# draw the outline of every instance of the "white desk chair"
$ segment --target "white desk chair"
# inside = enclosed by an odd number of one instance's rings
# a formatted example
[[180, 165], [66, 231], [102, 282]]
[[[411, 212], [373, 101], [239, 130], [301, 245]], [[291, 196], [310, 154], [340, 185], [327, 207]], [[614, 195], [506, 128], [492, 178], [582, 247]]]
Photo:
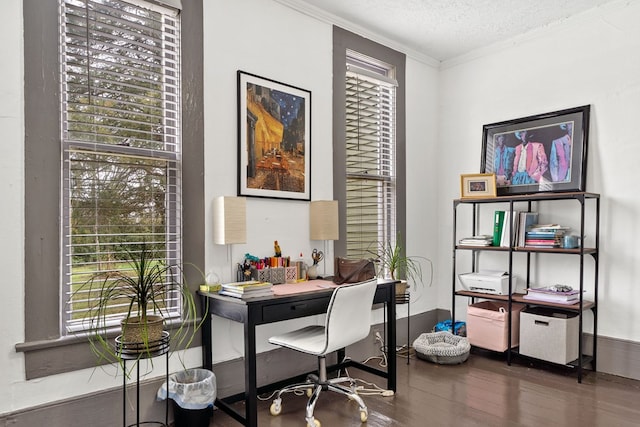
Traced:
[[368, 417], [368, 410], [361, 397], [351, 389], [337, 384], [349, 380], [348, 378], [339, 378], [327, 380], [326, 363], [326, 355], [366, 338], [370, 332], [371, 318], [371, 310], [376, 287], [378, 282], [374, 279], [369, 281], [351, 284], [344, 284], [334, 290], [329, 304], [324, 326], [318, 325], [310, 326], [269, 338], [270, 343], [305, 353], [317, 356], [319, 376], [313, 375], [308, 375], [307, 382], [288, 386], [279, 391], [271, 406], [270, 411], [272, 415], [279, 415], [282, 409], [281, 398], [283, 393], [299, 390], [306, 390], [309, 398], [306, 408], [306, 419], [308, 427], [320, 427], [320, 422], [314, 418], [313, 413], [315, 405], [322, 390], [334, 391], [345, 395], [359, 404], [361, 422], [365, 422]]

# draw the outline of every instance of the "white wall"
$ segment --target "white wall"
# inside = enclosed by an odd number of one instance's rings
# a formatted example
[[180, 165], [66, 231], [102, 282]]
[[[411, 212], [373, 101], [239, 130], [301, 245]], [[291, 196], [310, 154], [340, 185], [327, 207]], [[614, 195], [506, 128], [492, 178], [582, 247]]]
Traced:
[[[591, 126], [588, 146], [587, 191], [601, 193], [601, 225], [599, 335], [640, 342], [640, 311], [636, 309], [640, 294], [640, 255], [636, 248], [640, 237], [638, 222], [640, 215], [640, 201], [635, 183], [639, 164], [640, 141], [635, 131], [640, 103], [640, 28], [637, 24], [640, 14], [640, 2], [619, 1], [567, 20], [563, 23], [458, 60], [444, 67], [441, 73], [442, 95], [440, 99], [439, 146], [437, 157], [441, 161], [439, 205], [439, 243], [442, 248], [450, 247], [451, 199], [459, 197], [458, 174], [478, 172], [481, 153], [482, 125], [591, 103]], [[575, 274], [567, 275], [569, 260], [552, 259], [544, 285], [565, 281], [577, 285]], [[438, 268], [440, 283], [446, 283], [452, 262], [443, 259]], [[546, 213], [547, 222], [567, 220], [566, 214], [557, 209]], [[438, 307], [447, 307], [451, 304], [449, 296], [443, 287], [438, 295]], [[460, 310], [462, 314], [465, 302], [460, 299]], [[490, 219], [484, 231], [490, 231]]]
[[[226, 248], [212, 244], [211, 205], [214, 196], [236, 194], [237, 106], [236, 70], [242, 70], [312, 91], [312, 199], [332, 199], [332, 28], [330, 24], [294, 11], [273, 1], [255, 0], [236, 0], [223, 2], [204, 1], [205, 50], [204, 54], [205, 146], [205, 215], [209, 220], [206, 231], [206, 272], [216, 272], [223, 280], [228, 280], [230, 272]], [[4, 260], [3, 275], [3, 298], [7, 302], [0, 311], [0, 364], [2, 371], [0, 394], [0, 414], [112, 387], [119, 387], [122, 379], [113, 377], [113, 371], [85, 370], [25, 382], [23, 355], [15, 352], [15, 344], [24, 341], [24, 178], [23, 158], [24, 144], [23, 113], [22, 0], [4, 0], [3, 9], [6, 22], [0, 29], [3, 42], [0, 52], [7, 66], [0, 68], [0, 124], [3, 130], [3, 154], [0, 158], [0, 191], [8, 209], [0, 209], [0, 258]], [[409, 58], [407, 62], [407, 155], [408, 197], [407, 242], [408, 252], [435, 260], [437, 254], [435, 197], [437, 178], [435, 148], [437, 108], [437, 69]], [[248, 199], [248, 244], [233, 246], [233, 261], [238, 262], [247, 252], [260, 256], [269, 255], [273, 250], [273, 240], [279, 240], [284, 253], [296, 257], [300, 251], [308, 256], [312, 248], [323, 244], [308, 239], [308, 204], [304, 202], [262, 199]], [[219, 362], [242, 355], [243, 332], [239, 325], [219, 319], [214, 326], [214, 361]], [[437, 284], [415, 294], [411, 310], [415, 313], [435, 308]], [[292, 322], [258, 329], [258, 339], [264, 339], [274, 331], [292, 327]], [[201, 362], [199, 348], [183, 355], [187, 366], [199, 366]], [[164, 363], [157, 363], [150, 377], [162, 376]], [[172, 359], [171, 371], [179, 369], [178, 360]], [[406, 316], [406, 307], [400, 307], [399, 316]], [[382, 313], [377, 313], [377, 321], [382, 322]]]
[[[236, 71], [241, 70], [312, 91], [312, 120], [311, 143], [312, 175], [311, 190], [313, 199], [332, 199], [332, 25], [294, 11], [276, 2], [241, 0], [214, 6], [205, 1], [205, 146], [207, 218], [211, 218], [210, 211], [211, 200], [218, 195], [235, 195], [237, 168], [235, 160], [237, 151], [236, 94]], [[322, 242], [311, 242], [308, 237], [308, 202], [248, 198], [247, 202], [248, 230], [248, 244], [233, 246], [233, 260], [237, 263], [248, 252], [262, 257], [273, 253], [273, 241], [278, 240], [284, 254], [296, 259], [301, 251], [307, 257], [313, 247], [322, 248]], [[435, 117], [432, 113], [436, 107], [436, 70], [409, 59], [407, 66], [408, 104], [408, 177], [411, 170], [422, 171], [408, 185], [407, 191], [434, 188], [433, 168], [424, 168], [424, 164], [434, 164], [435, 160], [431, 154], [435, 137]], [[226, 342], [232, 345], [216, 346], [214, 360], [225, 360], [242, 355], [242, 334], [240, 325], [221, 319], [215, 319], [214, 336], [216, 342]], [[225, 247], [210, 244], [212, 237], [210, 227], [207, 231], [207, 270], [215, 272], [224, 278], [229, 276]], [[406, 240], [409, 253], [432, 257], [436, 246], [423, 226], [420, 232]], [[417, 198], [409, 197], [408, 208], [412, 215], [408, 220], [408, 229], [413, 231], [412, 223], [421, 224], [429, 220], [420, 207], [430, 194], [426, 190]], [[434, 286], [416, 295], [412, 311], [417, 312], [434, 307]], [[258, 331], [259, 351], [273, 348], [265, 342], [267, 336], [290, 325], [263, 325]], [[327, 269], [331, 270], [333, 254], [329, 252]], [[406, 308], [402, 307], [399, 315], [406, 315]], [[377, 313], [378, 321], [382, 322], [382, 313]]]

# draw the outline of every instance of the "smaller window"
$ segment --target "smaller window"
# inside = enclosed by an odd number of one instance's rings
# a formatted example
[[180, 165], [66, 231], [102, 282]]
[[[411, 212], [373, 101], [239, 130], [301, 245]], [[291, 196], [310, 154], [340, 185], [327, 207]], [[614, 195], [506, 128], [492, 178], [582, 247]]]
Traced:
[[366, 258], [377, 252], [380, 245], [394, 244], [396, 232], [396, 94], [397, 83], [393, 78], [394, 70], [392, 66], [349, 50], [348, 49], [345, 85], [346, 198], [346, 242], [347, 256], [353, 258]]

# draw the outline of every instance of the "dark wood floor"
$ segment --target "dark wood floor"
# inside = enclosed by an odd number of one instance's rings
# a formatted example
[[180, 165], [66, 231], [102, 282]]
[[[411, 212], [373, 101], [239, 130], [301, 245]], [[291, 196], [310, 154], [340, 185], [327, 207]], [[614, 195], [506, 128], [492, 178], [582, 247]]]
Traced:
[[[405, 359], [399, 359], [398, 390], [394, 397], [364, 396], [369, 412], [368, 427], [388, 426], [409, 427], [434, 426], [591, 426], [640, 426], [640, 382], [610, 375], [588, 371], [579, 385], [576, 380], [575, 373], [541, 367], [533, 367], [522, 361], [517, 361], [508, 366], [502, 355], [473, 351], [468, 361], [460, 365], [438, 365], [412, 358], [408, 366]], [[324, 427], [361, 426], [357, 405], [341, 396], [328, 392], [321, 394], [314, 414]], [[275, 417], [269, 414], [270, 401], [260, 402], [259, 427], [304, 426], [304, 407], [307, 397], [287, 395], [283, 399], [282, 415]], [[240, 425], [221, 411], [215, 410], [210, 427], [236, 427]], [[383, 386], [385, 381], [352, 368], [348, 374]]]

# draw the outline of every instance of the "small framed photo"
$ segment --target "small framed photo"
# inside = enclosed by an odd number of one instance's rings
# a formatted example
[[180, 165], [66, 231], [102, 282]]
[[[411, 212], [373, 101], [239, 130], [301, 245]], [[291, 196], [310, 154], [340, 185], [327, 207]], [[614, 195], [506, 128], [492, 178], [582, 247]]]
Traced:
[[461, 174], [461, 198], [483, 198], [496, 197], [496, 175], [493, 173], [483, 173], [479, 174]]

